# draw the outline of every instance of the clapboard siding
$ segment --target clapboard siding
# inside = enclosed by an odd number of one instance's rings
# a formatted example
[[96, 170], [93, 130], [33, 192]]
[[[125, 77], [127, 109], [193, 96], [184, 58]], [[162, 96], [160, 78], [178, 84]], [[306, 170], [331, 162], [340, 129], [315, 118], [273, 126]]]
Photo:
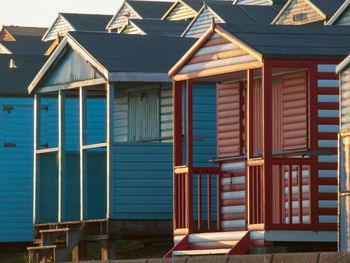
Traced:
[[[11, 54], [11, 52], [6, 48], [4, 44], [0, 44], [0, 54]], [[10, 64], [10, 59], [9, 61], [9, 66]]]
[[178, 2], [174, 8], [171, 11], [165, 18], [165, 19], [170, 20], [188, 20], [193, 18], [196, 16], [197, 12], [196, 12], [191, 8], [186, 5], [185, 5], [180, 2]]
[[43, 40], [43, 41], [47, 42], [48, 41], [54, 40], [57, 38], [57, 34], [59, 34], [61, 36], [65, 36], [67, 32], [73, 30], [73, 28], [59, 15], [51, 28], [52, 29], [48, 32]]
[[350, 9], [348, 6], [346, 9], [340, 16], [333, 24], [334, 25], [350, 25]]
[[[325, 203], [328, 202], [332, 206], [329, 208], [337, 208], [337, 158], [337, 135], [339, 131], [339, 82], [338, 78], [335, 74], [335, 69], [336, 65], [326, 64], [318, 64], [318, 86], [317, 90], [318, 102], [318, 150], [331, 150], [334, 155], [320, 155], [318, 158], [318, 177], [321, 181], [318, 188], [320, 199], [319, 204], [319, 208], [323, 208]], [[328, 214], [324, 214], [319, 216], [320, 223], [337, 223], [337, 215]], [[324, 77], [323, 73], [329, 74], [330, 73], [334, 74], [333, 76]]]
[[[288, 7], [276, 22], [276, 24], [285, 25], [299, 25], [313, 23], [325, 20], [320, 14], [320, 13], [316, 11], [314, 7], [313, 8], [307, 0], [295, 0], [290, 3]], [[304, 20], [298, 21], [294, 21], [293, 17], [294, 15], [298, 15], [301, 14], [306, 14], [306, 18]]]
[[124, 2], [123, 5], [119, 11], [110, 23], [107, 29], [110, 30], [122, 27], [128, 20], [128, 18], [131, 19], [141, 19], [141, 17], [134, 12], [133, 9], [130, 8], [126, 2]]
[[[178, 75], [184, 74], [188, 75], [195, 74], [198, 72], [205, 75], [207, 70], [215, 69], [217, 70], [224, 69], [228, 69], [230, 66], [247, 65], [258, 61], [253, 56], [249, 55], [245, 51], [241, 49], [236, 45], [223, 38], [219, 34], [215, 33], [211, 37], [208, 41], [208, 45], [200, 49], [185, 66], [181, 68]], [[212, 44], [209, 44], [211, 40], [216, 41]]]
[[130, 34], [143, 35], [143, 33], [137, 28], [133, 25], [131, 24], [129, 24], [119, 33], [124, 34]]
[[203, 35], [203, 33], [207, 31], [210, 27], [212, 22], [212, 19], [214, 19], [216, 23], [220, 23], [224, 22], [214, 14], [212, 13], [208, 7], [206, 7], [195, 19], [190, 25], [190, 27], [187, 32], [182, 36], [187, 37], [189, 37], [198, 38]]

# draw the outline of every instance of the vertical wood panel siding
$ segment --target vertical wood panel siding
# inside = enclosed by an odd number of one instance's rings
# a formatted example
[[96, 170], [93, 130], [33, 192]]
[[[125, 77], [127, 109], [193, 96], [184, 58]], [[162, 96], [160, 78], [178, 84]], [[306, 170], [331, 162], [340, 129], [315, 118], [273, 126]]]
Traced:
[[[135, 142], [126, 142], [127, 119], [127, 100], [125, 100], [128, 89], [117, 89], [116, 96], [116, 101], [121, 102], [121, 105], [115, 105], [115, 116], [120, 118], [115, 119], [115, 129], [122, 133], [115, 136], [115, 141], [114, 148], [115, 154], [114, 165], [114, 181], [113, 186], [115, 190], [113, 200], [114, 214], [111, 218], [120, 219], [163, 219], [172, 220], [172, 139], [161, 142], [149, 142], [145, 143]], [[193, 110], [194, 124], [194, 129], [193, 133], [196, 138], [194, 142], [194, 166], [207, 166], [212, 165], [207, 161], [214, 157], [216, 153], [216, 112], [215, 89], [215, 85], [204, 85], [194, 84], [193, 88], [194, 100]], [[172, 136], [172, 92], [170, 86], [160, 88], [161, 107], [160, 118], [161, 136]], [[116, 123], [125, 125], [124, 130], [117, 128]], [[213, 195], [215, 199], [215, 191]]]
[[[321, 155], [317, 158], [319, 163], [318, 170], [319, 186], [318, 190], [320, 198], [319, 204], [319, 208], [331, 208], [335, 213], [337, 208], [337, 134], [339, 131], [339, 82], [338, 78], [335, 74], [335, 69], [336, 65], [318, 64], [318, 86], [317, 90], [318, 98], [318, 150], [331, 150], [334, 155]], [[337, 223], [337, 215], [331, 214], [323, 214], [319, 216], [319, 223]], [[322, 73], [330, 73], [334, 74], [333, 77], [328, 77], [325, 79], [322, 75]]]
[[349, 69], [345, 70], [341, 73], [341, 130], [343, 130], [350, 129], [350, 73]]
[[[257, 61], [253, 56], [249, 55], [244, 51], [234, 44], [225, 39], [217, 34], [213, 34], [208, 42], [207, 46], [202, 47], [193, 57], [179, 72], [181, 74], [185, 74], [202, 71], [203, 70], [217, 68], [218, 70], [223, 67], [233, 65], [238, 65]], [[211, 44], [210, 40], [216, 41], [212, 44]]]
[[254, 157], [260, 157], [262, 156], [263, 148], [263, 135], [261, 127], [263, 127], [263, 116], [262, 91], [262, 85], [261, 80], [256, 80], [255, 82], [254, 80], [253, 95], [253, 120], [252, 124], [253, 134], [253, 153]]
[[197, 13], [187, 6], [179, 2], [167, 16], [166, 19], [169, 20], [189, 20], [195, 17]]
[[61, 16], [59, 16], [55, 22], [46, 36], [44, 40], [45, 42], [48, 41], [54, 40], [57, 38], [57, 34], [58, 32], [60, 36], [65, 36], [67, 32], [73, 30]]
[[270, 5], [272, 4], [271, 1], [267, 0], [240, 0], [235, 4], [248, 5]]
[[109, 29], [109, 30], [122, 27], [127, 21], [129, 16], [130, 19], [136, 19], [140, 18], [135, 12], [124, 3], [118, 14], [113, 20], [112, 22], [107, 29]]
[[[282, 24], [289, 25], [299, 25], [318, 22], [318, 21], [322, 21], [325, 19], [306, 1], [308, 0], [294, 0], [289, 6], [278, 20], [276, 23], [282, 25]], [[304, 20], [298, 21], [294, 21], [293, 17], [296, 15], [300, 15], [305, 13], [306, 17]]]
[[332, 24], [334, 25], [350, 25], [350, 11], [349, 7], [348, 7], [335, 22], [335, 23]]
[[216, 23], [224, 22], [216, 16], [207, 8], [206, 7], [196, 19], [184, 36], [185, 37], [189, 37], [198, 38], [202, 36], [210, 27], [212, 22], [213, 17]]
[[224, 84], [217, 84], [217, 149], [217, 153], [218, 157], [225, 157], [240, 156], [241, 150], [241, 137], [240, 130], [241, 132], [240, 110], [241, 104], [240, 95], [240, 85], [237, 81], [236, 83]]

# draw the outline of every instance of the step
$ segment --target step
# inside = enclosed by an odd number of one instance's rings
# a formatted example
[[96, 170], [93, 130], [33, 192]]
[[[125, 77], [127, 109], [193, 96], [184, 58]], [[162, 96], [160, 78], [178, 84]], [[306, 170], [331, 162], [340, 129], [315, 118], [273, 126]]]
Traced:
[[178, 256], [188, 256], [207, 255], [223, 255], [227, 254], [230, 250], [230, 248], [226, 248], [228, 249], [210, 249], [192, 250], [185, 250], [173, 251], [172, 254], [173, 257]]
[[236, 245], [239, 241], [237, 240], [233, 241], [221, 241], [205, 242], [189, 243], [187, 249], [189, 250], [193, 250], [210, 249], [221, 249], [230, 248], [230, 249]]
[[48, 245], [44, 246], [39, 246], [27, 247], [28, 252], [29, 251], [34, 250], [40, 250], [53, 249], [57, 248], [57, 245]]
[[48, 233], [67, 232], [71, 229], [68, 228], [61, 228], [57, 229], [44, 229], [38, 231], [41, 233]]
[[248, 231], [233, 231], [229, 232], [218, 232], [208, 233], [190, 234], [189, 237], [189, 243], [205, 242], [224, 241], [236, 241], [241, 239], [247, 232]]

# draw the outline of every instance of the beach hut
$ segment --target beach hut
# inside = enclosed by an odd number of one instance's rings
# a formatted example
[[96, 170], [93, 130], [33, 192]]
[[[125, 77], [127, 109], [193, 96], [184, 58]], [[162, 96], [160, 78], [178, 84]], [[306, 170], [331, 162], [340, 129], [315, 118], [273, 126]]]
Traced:
[[335, 0], [331, 1], [317, 0], [289, 0], [273, 21], [272, 24], [283, 25], [297, 25], [314, 24], [325, 25], [330, 18], [334, 15], [344, 2], [344, 0]]
[[32, 27], [16, 26], [7, 26], [5, 25], [1, 28], [0, 33], [0, 41], [15, 41], [17, 40], [17, 36], [36, 36], [40, 37], [44, 34], [47, 29], [47, 28]]
[[[34, 166], [34, 218], [35, 238], [39, 245], [29, 248], [31, 261], [39, 260], [50, 253], [54, 253], [57, 261], [62, 260], [75, 247], [73, 255], [78, 255], [82, 241], [101, 240], [103, 258], [113, 257], [114, 240], [124, 238], [150, 237], [154, 238], [172, 235], [172, 135], [172, 86], [166, 72], [185, 52], [195, 41], [191, 39], [154, 36], [143, 36], [81, 32], [72, 32], [67, 35], [29, 86], [29, 92], [35, 97]], [[201, 85], [193, 90], [200, 98], [195, 102], [194, 109], [199, 120], [195, 123], [196, 137], [194, 145], [201, 152], [195, 162], [202, 166], [211, 166], [208, 162], [216, 152], [215, 89], [211, 86]], [[40, 100], [46, 97], [54, 97], [58, 104], [56, 115], [50, 118], [51, 131], [55, 139], [46, 147], [42, 146], [41, 124], [44, 116], [40, 108]], [[68, 237], [69, 242], [62, 248], [54, 244], [57, 238]], [[96, 101], [101, 101], [104, 110], [93, 111]], [[51, 239], [50, 243], [46, 243], [46, 238]]]
[[[338, 79], [334, 68], [345, 56], [349, 50], [350, 31], [347, 27], [239, 25], [218, 24], [212, 26], [188, 51], [169, 72], [174, 81], [174, 164], [174, 239], [177, 244], [166, 256], [209, 254], [225, 254], [254, 253], [254, 247], [278, 246], [286, 251], [309, 251], [315, 249], [336, 249], [337, 230], [337, 134], [339, 127]], [[192, 102], [196, 100], [191, 87], [196, 83], [215, 83], [217, 95], [217, 156], [212, 160], [218, 165], [211, 169], [196, 166], [193, 161], [197, 153], [192, 149], [192, 120], [196, 119], [192, 112]], [[185, 82], [186, 86], [187, 123], [185, 128], [182, 117], [182, 86]], [[181, 135], [183, 128], [187, 134], [185, 146]], [[213, 182], [217, 182], [216, 189], [217, 196], [213, 198]]]
[[125, 0], [112, 18], [107, 25], [106, 28], [109, 32], [118, 32], [123, 25], [130, 19], [142, 19], [147, 18], [156, 19], [160, 19], [168, 9], [172, 6], [173, 2], [157, 1], [143, 1]]
[[196, 16], [191, 22], [181, 36], [186, 37], [193, 37], [198, 38], [204, 34], [210, 27], [213, 20], [217, 23], [242, 24], [270, 24], [276, 16], [283, 6], [284, 5], [279, 4], [271, 5], [264, 5], [260, 2], [261, 6], [255, 5], [232, 5], [232, 3], [228, 1], [223, 1], [221, 2], [218, 1], [214, 2], [210, 2], [203, 5]]
[[[0, 140], [0, 208], [0, 241], [2, 244], [16, 242], [31, 242], [33, 238], [32, 209], [32, 200], [33, 146], [32, 140], [33, 132], [33, 98], [28, 96], [26, 88], [32, 79], [45, 61], [45, 56], [22, 54], [9, 54], [11, 55], [0, 54], [0, 61]], [[46, 100], [42, 106], [46, 107]]]
[[349, 105], [348, 100], [349, 84], [349, 57], [348, 57], [340, 63], [336, 69], [336, 73], [339, 74], [340, 84], [340, 90], [339, 94], [340, 106], [339, 105], [340, 113], [339, 112], [340, 120], [340, 132], [338, 138], [339, 139], [338, 146], [338, 159], [339, 157], [338, 176], [339, 183], [338, 192], [338, 201], [339, 199], [338, 210], [339, 218], [338, 222], [339, 226], [338, 243], [338, 250], [342, 252], [346, 252], [350, 251], [350, 241], [349, 234], [350, 223], [349, 218], [350, 214], [349, 207], [349, 197], [350, 187], [349, 180], [350, 176], [349, 169], [349, 146], [350, 148], [349, 131], [350, 127], [349, 122]]
[[196, 16], [198, 12], [201, 8], [203, 4], [203, 1], [199, 0], [178, 0], [171, 4], [173, 5], [163, 14], [164, 15], [160, 18], [163, 20], [191, 20]]

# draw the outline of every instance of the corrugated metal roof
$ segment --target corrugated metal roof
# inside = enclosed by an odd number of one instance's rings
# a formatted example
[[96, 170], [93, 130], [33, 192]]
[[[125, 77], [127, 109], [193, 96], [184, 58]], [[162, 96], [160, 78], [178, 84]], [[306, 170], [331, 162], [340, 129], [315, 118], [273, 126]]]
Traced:
[[15, 26], [11, 25], [12, 26], [6, 26], [4, 25], [2, 29], [6, 29], [11, 35], [16, 36], [43, 36], [47, 29], [48, 28], [34, 27]]
[[236, 24], [270, 24], [275, 17], [278, 13], [275, 7], [269, 6], [240, 5], [233, 5], [229, 2], [214, 2], [207, 5], [227, 23]]
[[164, 14], [173, 4], [173, 2], [153, 1], [139, 1], [127, 0], [129, 1], [125, 1], [143, 18], [156, 18], [160, 19]]
[[112, 15], [90, 14], [67, 13], [66, 13], [60, 13], [60, 15], [66, 19], [77, 31], [99, 31], [104, 32], [107, 24], [111, 19]]
[[[1, 74], [0, 83], [0, 96], [28, 96], [27, 88], [28, 86], [48, 57], [41, 55], [15, 55], [0, 55], [0, 76]], [[10, 60], [13, 59], [15, 64], [17, 68], [9, 68]]]
[[129, 20], [136, 25], [139, 28], [148, 35], [170, 36], [180, 36], [190, 22], [191, 21], [179, 21], [163, 20], [145, 19], [139, 20], [141, 19], [131, 19], [133, 20]]
[[149, 35], [145, 36], [116, 34], [85, 32], [70, 32], [69, 35], [85, 49], [95, 59], [109, 72], [133, 72], [166, 73], [177, 60], [180, 59], [195, 41], [194, 39], [174, 37], [156, 36]]
[[236, 37], [261, 54], [266, 58], [305, 59], [344, 59], [350, 52], [350, 27], [344, 26], [303, 26], [253, 25], [241, 25], [219, 24], [219, 26], [226, 30]]
[[344, 0], [309, 0], [315, 5], [325, 14], [329, 17], [333, 15], [341, 6], [344, 2]]
[[43, 42], [41, 40], [41, 36], [31, 36], [17, 35], [16, 37], [16, 41], [2, 42], [1, 43], [13, 54], [24, 54], [39, 55], [43, 55], [49, 47], [51, 43]]

